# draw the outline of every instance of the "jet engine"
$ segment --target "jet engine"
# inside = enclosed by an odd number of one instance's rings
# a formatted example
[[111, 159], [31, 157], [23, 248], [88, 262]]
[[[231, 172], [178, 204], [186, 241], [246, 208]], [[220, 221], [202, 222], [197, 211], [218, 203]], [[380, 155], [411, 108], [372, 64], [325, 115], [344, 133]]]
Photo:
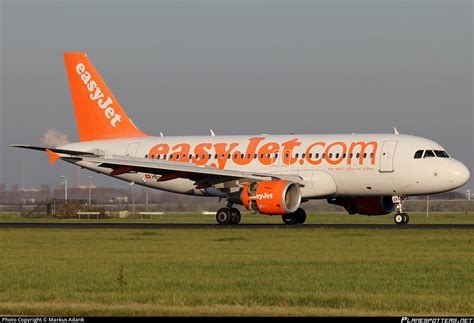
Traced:
[[282, 180], [276, 180], [274, 181], [265, 181], [250, 183], [244, 183], [241, 191], [229, 195], [228, 200], [233, 203], [241, 204], [251, 212], [272, 215], [292, 213], [296, 211], [299, 207], [301, 202], [301, 191], [299, 185], [293, 182]]
[[328, 203], [342, 206], [346, 209], [349, 214], [376, 215], [383, 215], [391, 213], [396, 208], [393, 202], [391, 196], [370, 196], [366, 197], [342, 197], [332, 198], [328, 199]]

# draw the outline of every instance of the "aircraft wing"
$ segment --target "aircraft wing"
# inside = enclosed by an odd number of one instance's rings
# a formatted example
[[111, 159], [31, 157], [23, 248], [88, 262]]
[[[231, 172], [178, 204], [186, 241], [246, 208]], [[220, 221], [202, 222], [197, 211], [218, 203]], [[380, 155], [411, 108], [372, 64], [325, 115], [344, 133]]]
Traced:
[[12, 145], [12, 147], [44, 151], [50, 155], [50, 163], [52, 164], [59, 158], [73, 162], [82, 161], [90, 162], [96, 164], [96, 166], [110, 169], [109, 175], [118, 175], [138, 172], [159, 175], [158, 182], [162, 182], [178, 178], [184, 178], [194, 180], [197, 188], [204, 188], [214, 186], [224, 183], [234, 181], [254, 181], [287, 180], [297, 183], [301, 186], [304, 186], [304, 182], [300, 176], [288, 174], [274, 174], [233, 170], [221, 169], [208, 166], [200, 166], [190, 163], [134, 157], [122, 156], [115, 155], [110, 158], [106, 158], [98, 152], [89, 152], [69, 150], [54, 148], [24, 145]]
[[[96, 166], [111, 169], [109, 175], [117, 175], [135, 172], [139, 172], [160, 175], [157, 181], [161, 182], [178, 178], [187, 178], [195, 181], [197, 188], [204, 188], [213, 186], [217, 184], [228, 182], [233, 180], [254, 181], [285, 180], [295, 182], [304, 187], [303, 179], [296, 175], [285, 174], [285, 175], [222, 169], [206, 166], [199, 166], [190, 163], [131, 157], [119, 156], [113, 156], [113, 158], [109, 158], [86, 156], [80, 156], [80, 160], [97, 164]], [[74, 159], [79, 157], [71, 157]]]
[[37, 146], [25, 145], [11, 145], [11, 147], [17, 148], [21, 148], [34, 150], [45, 151], [51, 151], [55, 153], [62, 154], [64, 154], [76, 156], [91, 156], [96, 155], [95, 153], [91, 152], [86, 152], [78, 151], [68, 150], [46, 147]]

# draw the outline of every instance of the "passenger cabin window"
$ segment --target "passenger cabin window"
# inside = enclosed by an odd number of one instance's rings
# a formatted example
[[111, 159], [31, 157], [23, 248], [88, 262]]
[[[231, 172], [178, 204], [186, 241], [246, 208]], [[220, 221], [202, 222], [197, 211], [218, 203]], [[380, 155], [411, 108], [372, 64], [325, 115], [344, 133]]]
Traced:
[[449, 158], [449, 156], [446, 151], [434, 150], [435, 153], [437, 157], [445, 158]]
[[424, 158], [430, 158], [435, 157], [435, 155], [433, 151], [431, 150], [426, 150], [424, 156]]
[[421, 159], [423, 155], [423, 150], [420, 150], [416, 151], [416, 152], [414, 156], [415, 159]]

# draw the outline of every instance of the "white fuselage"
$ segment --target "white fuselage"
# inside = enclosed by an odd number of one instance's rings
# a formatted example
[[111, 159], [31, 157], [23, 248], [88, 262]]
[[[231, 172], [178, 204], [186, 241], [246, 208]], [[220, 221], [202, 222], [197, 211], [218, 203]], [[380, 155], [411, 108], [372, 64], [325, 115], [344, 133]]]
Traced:
[[[390, 134], [338, 134], [334, 135], [265, 135], [243, 136], [194, 136], [150, 137], [90, 141], [68, 144], [58, 148], [82, 151], [97, 151], [112, 159], [114, 155], [163, 160], [204, 165], [224, 169], [266, 173], [299, 175], [304, 181], [304, 185], [301, 189], [302, 197], [306, 199], [324, 198], [334, 196], [372, 196], [417, 195], [430, 194], [452, 190], [465, 184], [469, 179], [469, 170], [460, 162], [450, 157], [427, 157], [415, 158], [416, 151], [446, 151], [440, 145], [430, 140], [414, 136]], [[127, 173], [115, 177], [141, 185], [172, 192], [195, 195], [222, 196], [220, 192], [212, 188], [196, 189], [194, 180], [186, 179], [174, 179], [160, 182], [156, 181], [159, 176], [143, 173]], [[108, 175], [111, 169], [98, 168], [94, 163], [82, 161], [75, 163], [85, 168]]]

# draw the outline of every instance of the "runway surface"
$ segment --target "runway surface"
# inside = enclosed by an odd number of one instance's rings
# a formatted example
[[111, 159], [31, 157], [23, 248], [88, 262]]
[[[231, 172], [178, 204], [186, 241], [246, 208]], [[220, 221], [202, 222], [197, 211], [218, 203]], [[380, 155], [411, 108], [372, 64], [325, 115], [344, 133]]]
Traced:
[[228, 225], [226, 226], [214, 224], [182, 224], [146, 223], [31, 223], [12, 222], [8, 223], [0, 223], [0, 228], [13, 228], [24, 229], [28, 228], [41, 229], [324, 229], [379, 229], [386, 230], [439, 229], [474, 229], [474, 224], [410, 224], [406, 225], [386, 224], [302, 224], [296, 225], [274, 224], [250, 224]]

